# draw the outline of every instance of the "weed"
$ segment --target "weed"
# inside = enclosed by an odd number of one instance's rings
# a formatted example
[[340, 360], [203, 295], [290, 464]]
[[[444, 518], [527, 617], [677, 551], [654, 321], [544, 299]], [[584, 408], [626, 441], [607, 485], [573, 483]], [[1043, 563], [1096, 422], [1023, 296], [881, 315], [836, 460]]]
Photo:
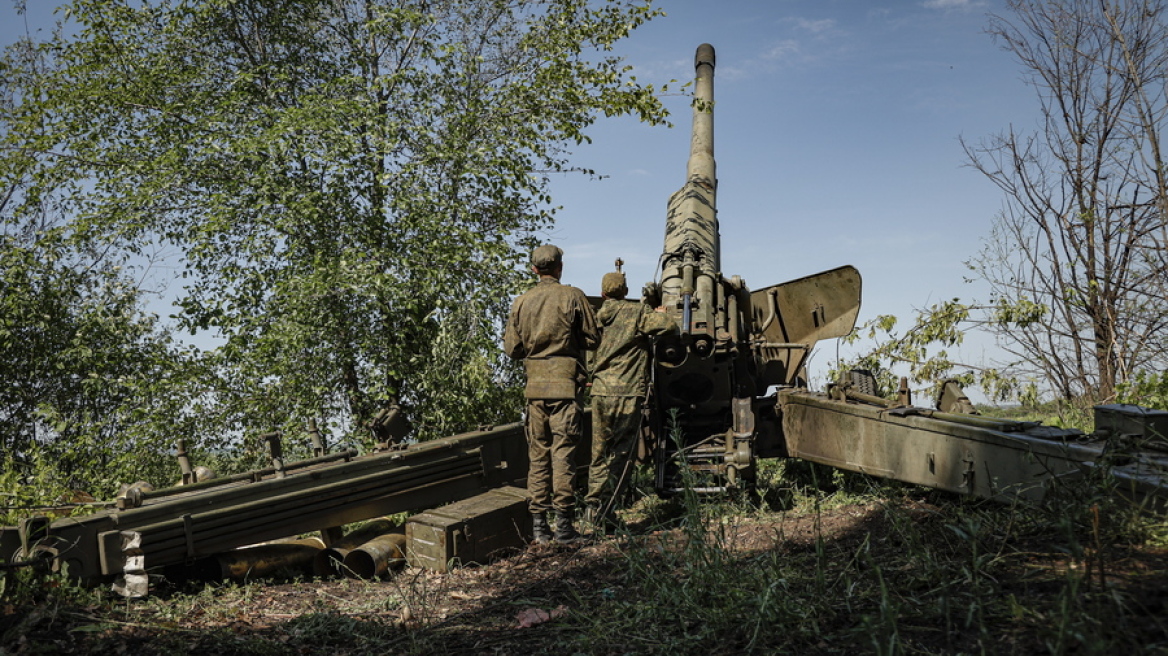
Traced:
[[[565, 653], [708, 654], [712, 653], [1057, 654], [1152, 653], [1166, 648], [1163, 589], [1168, 586], [1165, 522], [1144, 517], [1111, 494], [1106, 467], [1095, 477], [1055, 481], [1041, 505], [1000, 505], [899, 484], [889, 484], [796, 461], [778, 461], [759, 466], [760, 503], [706, 499], [687, 491], [668, 501], [639, 493], [615, 539], [594, 547], [523, 556], [506, 575], [520, 577], [541, 565], [547, 568], [518, 593], [509, 588], [457, 624], [445, 615], [451, 592], [461, 586], [458, 574], [440, 577], [409, 569], [386, 582], [291, 583], [284, 592], [312, 599], [270, 624], [238, 634], [231, 627], [246, 626], [270, 599], [263, 586], [216, 583], [141, 602], [112, 601], [90, 590], [30, 588], [28, 576], [18, 573], [5, 590], [6, 598], [33, 601], [40, 614], [16, 619], [0, 614], [0, 634], [13, 635], [13, 629], [45, 635], [66, 626], [99, 653], [131, 633], [125, 625], [150, 626], [152, 644], [179, 653], [384, 653]], [[510, 621], [518, 609], [568, 606], [567, 616], [520, 632]], [[633, 479], [651, 487], [648, 476]]]

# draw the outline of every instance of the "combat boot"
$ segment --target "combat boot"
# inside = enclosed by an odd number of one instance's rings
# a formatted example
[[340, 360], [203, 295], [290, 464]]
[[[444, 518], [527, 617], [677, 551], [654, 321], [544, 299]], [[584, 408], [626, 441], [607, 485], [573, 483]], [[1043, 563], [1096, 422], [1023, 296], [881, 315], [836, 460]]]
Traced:
[[566, 545], [574, 544], [586, 541], [584, 537], [579, 534], [573, 525], [572, 513], [557, 513], [554, 538], [555, 542]]
[[533, 538], [533, 542], [539, 545], [548, 545], [552, 540], [552, 534], [545, 513], [533, 513], [532, 518]]

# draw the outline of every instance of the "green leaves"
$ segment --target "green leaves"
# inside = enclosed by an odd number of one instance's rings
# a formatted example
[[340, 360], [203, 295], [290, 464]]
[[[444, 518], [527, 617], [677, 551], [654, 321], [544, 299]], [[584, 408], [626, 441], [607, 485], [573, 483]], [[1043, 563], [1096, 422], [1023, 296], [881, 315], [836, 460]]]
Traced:
[[140, 419], [141, 412], [159, 402], [168, 373], [182, 365], [182, 355], [172, 350], [167, 334], [159, 329], [154, 318], [139, 311], [137, 291], [118, 267], [86, 268], [66, 256], [61, 243], [46, 236], [27, 246], [6, 235], [0, 238], [0, 447], [7, 461], [5, 467], [17, 469], [34, 462], [33, 453], [56, 469], [61, 480], [76, 486], [95, 481], [112, 486], [111, 476], [125, 467], [141, 472], [157, 462], [158, 438]]
[[[515, 370], [498, 352], [498, 333], [511, 298], [526, 278], [525, 255], [535, 234], [553, 225], [547, 173], [570, 170], [570, 147], [587, 141], [586, 131], [599, 115], [634, 114], [653, 125], [666, 119], [653, 87], [636, 82], [609, 48], [659, 12], [638, 2], [587, 3], [581, 0], [320, 1], [316, 0], [76, 0], [68, 7], [75, 31], [7, 55], [2, 63], [14, 95], [4, 108], [0, 176], [19, 191], [1, 214], [6, 226], [27, 225], [35, 214], [59, 231], [64, 255], [90, 254], [99, 265], [132, 263], [161, 248], [183, 286], [167, 288], [175, 298], [174, 328], [215, 339], [216, 350], [203, 354], [160, 353], [153, 357], [176, 365], [167, 393], [186, 394], [186, 404], [162, 406], [206, 444], [248, 444], [247, 436], [281, 427], [296, 435], [310, 418], [332, 427], [334, 442], [364, 440], [363, 424], [389, 399], [405, 405], [421, 439], [516, 418], [522, 400], [514, 388]], [[141, 415], [135, 420], [160, 426], [160, 418]]]
[[1049, 314], [1050, 310], [1046, 305], [1036, 303], [1023, 296], [1010, 301], [1004, 298], [999, 299], [994, 307], [992, 317], [994, 323], [1001, 326], [1016, 325], [1020, 327], [1027, 327], [1034, 323], [1039, 322]]
[[1168, 410], [1168, 372], [1152, 372], [1140, 371], [1123, 383], [1117, 384], [1116, 395], [1116, 402], [1140, 405], [1145, 407], [1163, 410]]
[[875, 344], [871, 349], [838, 366], [831, 374], [837, 376], [843, 372], [857, 368], [869, 370], [876, 376], [881, 393], [893, 395], [897, 387], [897, 371], [907, 369], [909, 382], [926, 385], [935, 393], [946, 379], [955, 379], [966, 387], [979, 386], [992, 402], [1016, 399], [1021, 390], [1020, 378], [1025, 372], [1008, 364], [1004, 368], [955, 361], [948, 350], [963, 345], [966, 331], [990, 325], [1007, 330], [1013, 325], [1040, 320], [1045, 311], [1044, 307], [1028, 302], [1012, 304], [1000, 301], [990, 306], [972, 305], [953, 299], [919, 310], [913, 324], [902, 332], [897, 329], [898, 319], [891, 315], [880, 315], [859, 327], [844, 340], [853, 344], [863, 337]]

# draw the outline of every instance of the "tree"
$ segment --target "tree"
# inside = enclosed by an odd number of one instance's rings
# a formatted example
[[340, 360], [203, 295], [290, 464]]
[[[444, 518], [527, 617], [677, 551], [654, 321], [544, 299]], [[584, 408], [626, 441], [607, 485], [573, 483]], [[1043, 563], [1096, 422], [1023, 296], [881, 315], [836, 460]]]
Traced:
[[65, 10], [77, 29], [34, 46], [37, 57], [5, 58], [15, 106], [3, 116], [3, 170], [22, 193], [3, 215], [8, 222], [51, 195], [63, 209], [62, 233], [72, 247], [136, 261], [153, 250], [173, 251], [180, 283], [176, 327], [221, 340], [206, 365], [216, 378], [196, 386], [183, 413], [213, 413], [219, 434], [250, 435], [279, 427], [302, 430], [306, 419], [317, 419], [348, 440], [389, 400], [405, 404], [421, 438], [518, 417], [513, 367], [498, 353], [497, 336], [510, 299], [525, 283], [523, 260], [538, 231], [552, 225], [548, 175], [569, 170], [569, 146], [587, 141], [585, 130], [600, 115], [633, 114], [653, 124], [666, 117], [652, 87], [639, 84], [607, 49], [656, 13], [649, 6], [623, 1], [595, 5], [584, 0], [74, 0]]
[[[0, 377], [0, 486], [9, 496], [4, 505], [50, 501], [66, 489], [82, 489], [95, 494], [111, 495], [119, 481], [155, 478], [166, 470], [167, 444], [182, 427], [170, 419], [189, 403], [172, 392], [199, 359], [177, 347], [155, 316], [143, 311], [140, 285], [124, 257], [67, 243], [61, 214], [67, 207], [61, 194], [39, 192], [50, 185], [37, 186], [35, 159], [26, 151], [6, 151], [0, 161], [0, 189]], [[1, 64], [0, 116], [6, 129], [23, 104], [21, 71], [43, 71], [44, 61], [25, 43], [9, 51]]]
[[899, 387], [899, 378], [903, 375], [907, 382], [926, 385], [928, 395], [936, 395], [946, 380], [954, 380], [966, 387], [979, 386], [991, 403], [1030, 395], [1028, 387], [1011, 372], [1018, 363], [1001, 363], [997, 366], [978, 365], [957, 360], [948, 350], [962, 346], [968, 329], [985, 329], [991, 322], [997, 329], [1024, 326], [1042, 313], [1034, 307], [1028, 317], [1017, 306], [1012, 313], [1003, 313], [1000, 308], [964, 303], [957, 298], [917, 310], [912, 324], [902, 331], [898, 328], [899, 319], [892, 315], [880, 315], [864, 323], [843, 339], [845, 344], [854, 344], [866, 339], [870, 347], [836, 363], [829, 371], [829, 379], [839, 380], [851, 369], [865, 369], [874, 376], [879, 394], [894, 398]]
[[150, 475], [153, 479], [166, 470], [167, 441], [174, 433], [144, 419], [147, 415], [161, 419], [179, 403], [167, 386], [154, 382], [179, 376], [187, 361], [153, 317], [140, 311], [137, 294], [119, 270], [91, 270], [64, 259], [65, 251], [43, 238], [30, 248], [8, 235], [0, 235], [0, 380], [0, 469], [4, 474], [5, 489], [12, 490], [31, 477], [40, 479], [35, 493], [42, 501], [66, 489], [82, 489], [94, 494], [111, 494], [118, 481], [130, 481]]
[[963, 143], [970, 163], [1005, 193], [1004, 207], [984, 248], [972, 263], [977, 273], [992, 285], [991, 324], [997, 328], [1002, 344], [1063, 399], [1111, 399], [1116, 386], [1141, 370], [1162, 369], [1168, 362], [1168, 344], [1163, 337], [1168, 315], [1166, 248], [1168, 244], [1168, 170], [1161, 150], [1168, 109], [1168, 7], [1162, 0], [1060, 0], [1040, 3], [1012, 0], [1008, 3], [1013, 17], [991, 16], [990, 34], [1021, 63], [1037, 93], [1043, 117], [1033, 135], [1011, 130], [976, 145]]

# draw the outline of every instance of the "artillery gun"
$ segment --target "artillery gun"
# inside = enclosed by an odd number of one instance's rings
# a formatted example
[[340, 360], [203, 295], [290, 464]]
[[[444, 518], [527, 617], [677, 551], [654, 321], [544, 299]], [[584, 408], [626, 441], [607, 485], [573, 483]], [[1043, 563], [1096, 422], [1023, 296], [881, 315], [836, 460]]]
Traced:
[[904, 381], [895, 402], [876, 395], [874, 380], [864, 372], [852, 372], [823, 393], [808, 391], [803, 370], [817, 341], [845, 336], [853, 330], [861, 302], [861, 275], [853, 266], [844, 266], [751, 292], [741, 277], [723, 275], [716, 201], [717, 181], [714, 153], [714, 48], [704, 43], [696, 51], [692, 138], [685, 185], [669, 199], [664, 244], [656, 282], [645, 285], [644, 301], [662, 305], [678, 325], [678, 333], [654, 344], [649, 420], [646, 424], [647, 451], [653, 454], [655, 490], [665, 497], [685, 489], [702, 493], [720, 493], [752, 487], [759, 457], [790, 457], [983, 498], [1037, 500], [1053, 488], [1093, 474], [1103, 463], [1118, 492], [1150, 508], [1163, 509], [1168, 468], [1168, 412], [1123, 405], [1100, 406], [1095, 409], [1096, 431], [1091, 435], [1029, 423], [980, 417], [955, 383], [944, 384], [936, 409], [914, 407]]
[[[713, 47], [704, 44], [697, 50], [693, 137], [685, 186], [670, 199], [658, 281], [646, 286], [645, 301], [664, 305], [680, 330], [653, 346], [653, 418], [647, 424], [658, 493], [669, 495], [685, 488], [714, 493], [750, 487], [759, 457], [790, 457], [977, 497], [1004, 500], [1035, 499], [1104, 470], [1115, 491], [1152, 511], [1163, 512], [1168, 501], [1168, 412], [1121, 405], [1096, 407], [1094, 433], [977, 416], [958, 387], [947, 384], [935, 410], [913, 406], [906, 387], [893, 402], [876, 395], [870, 378], [858, 373], [820, 393], [807, 390], [803, 369], [816, 342], [850, 333], [860, 308], [861, 275], [847, 265], [752, 292], [738, 276], [724, 277], [721, 271], [713, 148]], [[332, 547], [342, 526], [389, 514], [423, 510], [505, 486], [523, 486], [528, 468], [524, 425], [515, 423], [409, 446], [399, 443], [404, 424], [391, 408], [371, 426], [384, 449], [364, 456], [351, 451], [327, 454], [315, 427], [311, 427], [313, 459], [285, 464], [277, 433], [265, 436], [272, 450], [272, 467], [207, 481], [191, 467], [181, 441], [178, 450], [184, 485], [154, 491], [133, 485], [104, 511], [76, 518], [29, 517], [15, 527], [0, 527], [0, 574], [23, 566], [44, 566], [91, 584], [110, 582], [127, 597], [146, 594], [148, 572], [225, 553], [262, 541], [318, 530]]]
[[678, 335], [657, 341], [653, 354], [653, 418], [649, 423], [655, 461], [655, 488], [663, 496], [680, 491], [685, 485], [678, 475], [683, 465], [707, 475], [699, 491], [718, 492], [752, 484], [756, 457], [784, 455], [775, 407], [777, 395], [765, 396], [772, 387], [791, 388], [804, 386], [802, 370], [816, 341], [848, 335], [853, 328], [860, 308], [861, 275], [854, 267], [845, 266], [751, 292], [741, 277], [722, 275], [719, 226], [716, 207], [717, 181], [714, 153], [714, 47], [704, 43], [696, 51], [692, 138], [685, 185], [669, 199], [664, 244], [657, 281], [645, 285], [644, 296], [648, 303], [661, 303], [678, 324]]

